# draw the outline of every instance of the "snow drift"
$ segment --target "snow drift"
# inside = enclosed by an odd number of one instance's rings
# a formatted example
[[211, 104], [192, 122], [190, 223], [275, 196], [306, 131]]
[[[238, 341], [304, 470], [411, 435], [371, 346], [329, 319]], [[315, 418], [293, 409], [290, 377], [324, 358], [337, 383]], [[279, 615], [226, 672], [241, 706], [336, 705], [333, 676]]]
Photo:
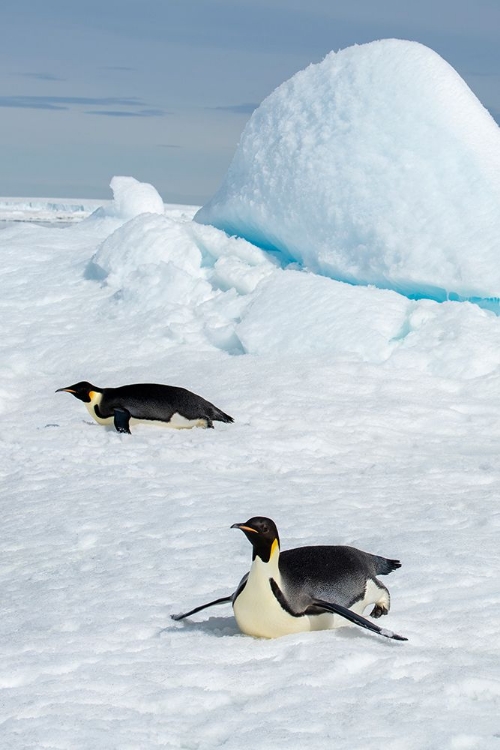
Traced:
[[500, 132], [495, 122], [453, 68], [434, 52], [417, 42], [385, 40], [330, 53], [320, 64], [309, 66], [276, 89], [254, 112], [243, 133], [237, 151], [219, 192], [194, 216], [197, 222], [209, 224], [281, 254], [282, 262], [296, 262], [317, 273], [354, 284], [372, 284], [418, 298], [427, 297], [435, 300], [497, 297], [500, 293], [500, 264], [498, 260], [500, 229]]

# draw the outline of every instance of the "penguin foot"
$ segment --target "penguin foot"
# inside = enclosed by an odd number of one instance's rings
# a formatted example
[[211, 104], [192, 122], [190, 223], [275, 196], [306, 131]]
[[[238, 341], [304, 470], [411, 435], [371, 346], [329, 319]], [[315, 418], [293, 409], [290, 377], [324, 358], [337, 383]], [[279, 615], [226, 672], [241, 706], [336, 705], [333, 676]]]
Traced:
[[383, 615], [387, 615], [389, 613], [389, 609], [383, 605], [377, 604], [369, 615], [374, 618], [379, 618]]
[[131, 416], [129, 411], [125, 409], [115, 407], [114, 412], [114, 426], [116, 431], [120, 433], [126, 433], [131, 434], [129, 425]]

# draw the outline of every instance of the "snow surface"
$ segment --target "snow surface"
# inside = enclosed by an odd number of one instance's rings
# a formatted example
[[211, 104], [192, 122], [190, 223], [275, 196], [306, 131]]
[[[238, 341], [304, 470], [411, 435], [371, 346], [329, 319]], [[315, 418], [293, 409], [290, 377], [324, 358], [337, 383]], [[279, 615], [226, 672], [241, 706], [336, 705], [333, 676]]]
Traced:
[[497, 308], [500, 294], [500, 128], [453, 68], [432, 50], [418, 43], [392, 39], [379, 41], [331, 53], [319, 64], [309, 66], [276, 89], [254, 112], [245, 129], [224, 182], [213, 198], [196, 215], [196, 221], [215, 226], [278, 253], [283, 264], [294, 262], [332, 278], [354, 284], [372, 284], [418, 298], [425, 297], [437, 300], [493, 297]]
[[[1, 286], [0, 388], [2, 497], [0, 747], [9, 749], [142, 750], [165, 748], [266, 750], [274, 748], [421, 750], [478, 748], [495, 750], [500, 745], [499, 602], [498, 552], [500, 468], [500, 319], [471, 303], [412, 301], [392, 291], [352, 286], [299, 270], [283, 270], [274, 258], [246, 241], [191, 221], [196, 209], [148, 210], [159, 206], [152, 192], [143, 214], [132, 216], [120, 201], [64, 228], [15, 223], [0, 228]], [[170, 615], [232, 592], [251, 562], [250, 544], [229, 526], [257, 514], [269, 515], [277, 522], [284, 548], [306, 544], [348, 544], [402, 561], [403, 567], [384, 580], [392, 593], [392, 609], [381, 625], [409, 637], [408, 643], [389, 642], [355, 627], [295, 635], [265, 642], [240, 635], [228, 605], [201, 613], [183, 624], [170, 621]], [[103, 387], [151, 380], [190, 388], [232, 415], [236, 422], [209, 430], [178, 431], [138, 425], [130, 437], [92, 423], [82, 403], [55, 390], [83, 378]]]

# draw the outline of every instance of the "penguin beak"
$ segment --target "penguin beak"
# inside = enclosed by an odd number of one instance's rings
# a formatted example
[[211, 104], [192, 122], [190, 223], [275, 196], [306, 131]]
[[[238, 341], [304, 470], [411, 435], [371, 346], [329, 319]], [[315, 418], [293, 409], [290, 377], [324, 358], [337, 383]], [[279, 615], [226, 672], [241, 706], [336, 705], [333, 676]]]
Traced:
[[55, 391], [56, 392], [66, 392], [74, 394], [76, 392], [70, 388], [60, 388]]
[[252, 532], [258, 534], [257, 530], [244, 524], [240, 524], [236, 523], [229, 528], [236, 528], [241, 530], [245, 532]]

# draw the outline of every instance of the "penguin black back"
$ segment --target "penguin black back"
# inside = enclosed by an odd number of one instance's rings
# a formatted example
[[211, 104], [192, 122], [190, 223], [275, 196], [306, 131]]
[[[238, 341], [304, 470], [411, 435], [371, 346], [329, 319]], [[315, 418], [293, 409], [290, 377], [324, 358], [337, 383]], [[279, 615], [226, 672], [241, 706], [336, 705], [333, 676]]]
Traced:
[[306, 546], [281, 552], [279, 560], [279, 568], [285, 588], [289, 591], [291, 599], [297, 602], [297, 607], [308, 604], [303, 595], [307, 591], [307, 597], [312, 595], [318, 598], [328, 598], [333, 596], [335, 602], [346, 607], [351, 607], [361, 598], [360, 594], [365, 591], [367, 579], [376, 580], [376, 575], [384, 575], [401, 566], [399, 561], [386, 559], [349, 546]]
[[168, 422], [176, 411], [187, 419], [192, 420], [203, 418], [230, 423], [234, 422], [233, 418], [223, 412], [208, 401], [184, 388], [159, 384], [145, 383], [104, 389], [100, 410], [107, 413], [124, 405], [134, 418], [148, 420], [158, 420]]

